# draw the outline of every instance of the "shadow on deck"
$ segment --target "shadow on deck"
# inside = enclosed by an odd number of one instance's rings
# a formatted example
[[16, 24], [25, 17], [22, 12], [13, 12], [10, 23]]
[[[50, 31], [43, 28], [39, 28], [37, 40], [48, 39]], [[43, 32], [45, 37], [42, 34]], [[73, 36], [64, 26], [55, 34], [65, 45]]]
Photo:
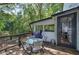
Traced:
[[44, 45], [46, 46], [44, 47], [46, 51], [50, 52], [50, 54], [57, 55], [79, 55], [79, 52], [72, 48], [68, 48], [60, 46], [53, 46], [53, 45], [49, 43], [45, 43]]

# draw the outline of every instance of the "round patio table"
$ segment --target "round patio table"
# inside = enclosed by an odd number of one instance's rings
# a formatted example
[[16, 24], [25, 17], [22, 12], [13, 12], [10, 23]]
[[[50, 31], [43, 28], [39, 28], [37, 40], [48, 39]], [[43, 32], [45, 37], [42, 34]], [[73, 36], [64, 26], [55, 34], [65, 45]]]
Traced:
[[28, 38], [24, 44], [25, 45], [23, 45], [25, 50], [26, 50], [27, 53], [31, 54], [35, 52], [39, 52], [43, 47], [42, 48], [43, 44], [43, 40], [39, 38], [35, 38], [31, 37], [32, 38]]

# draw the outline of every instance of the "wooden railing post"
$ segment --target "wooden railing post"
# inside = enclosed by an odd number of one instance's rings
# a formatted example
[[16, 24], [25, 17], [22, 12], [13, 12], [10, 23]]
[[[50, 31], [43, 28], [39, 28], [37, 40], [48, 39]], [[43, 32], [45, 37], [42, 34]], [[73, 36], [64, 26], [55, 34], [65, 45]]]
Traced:
[[19, 35], [18, 40], [18, 44], [20, 48], [21, 46], [21, 40], [20, 42], [21, 37]]
[[12, 40], [12, 36], [10, 36], [10, 40]]

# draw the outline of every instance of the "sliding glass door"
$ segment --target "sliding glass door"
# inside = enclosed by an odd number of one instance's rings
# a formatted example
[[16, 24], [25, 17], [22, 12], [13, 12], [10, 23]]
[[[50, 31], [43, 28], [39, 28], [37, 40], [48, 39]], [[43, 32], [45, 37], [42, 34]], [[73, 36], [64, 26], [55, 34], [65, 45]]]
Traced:
[[58, 35], [57, 33], [58, 40], [58, 44], [70, 47], [74, 47], [75, 49], [76, 45], [76, 14], [74, 12], [73, 14], [65, 15], [58, 17], [57, 22], [57, 31]]

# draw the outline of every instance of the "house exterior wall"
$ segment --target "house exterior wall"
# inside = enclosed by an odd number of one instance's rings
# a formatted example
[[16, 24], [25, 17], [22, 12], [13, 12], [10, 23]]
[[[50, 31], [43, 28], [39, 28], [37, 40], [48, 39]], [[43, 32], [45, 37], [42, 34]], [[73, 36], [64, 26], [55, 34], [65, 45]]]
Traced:
[[[55, 32], [55, 37], [54, 37], [56, 41], [56, 45], [57, 43], [57, 17], [69, 14], [76, 12], [77, 12], [77, 19], [76, 17], [77, 21], [77, 40], [76, 38], [77, 41], [76, 46], [77, 44], [77, 48], [76, 48], [79, 52], [79, 10], [77, 9], [75, 10], [69, 11], [65, 13], [57, 15], [56, 17], [55, 15], [53, 19], [52, 17], [52, 22], [50, 18], [50, 20], [47, 20], [42, 22], [34, 23], [33, 26], [38, 25], [46, 25], [51, 24], [55, 24], [55, 31], [54, 34]], [[75, 19], [74, 18], [74, 20], [75, 20]]]
[[[56, 43], [56, 36], [55, 36], [55, 32], [44, 31], [42, 34], [43, 34], [43, 37], [44, 39], [43, 39], [45, 42], [52, 42], [52, 43]], [[46, 39], [45, 39], [46, 38]]]
[[[54, 17], [51, 19], [46, 20], [38, 22], [37, 22], [31, 25], [32, 29], [33, 27], [33, 32], [37, 31], [35, 29], [35, 27], [39, 25], [44, 25], [42, 26], [46, 25], [55, 24], [55, 31], [53, 32], [46, 31], [42, 33], [46, 33], [45, 34], [47, 36], [47, 40], [45, 41], [51, 42], [51, 39], [53, 44], [55, 40], [56, 45], [57, 43], [57, 36], [56, 32], [57, 34], [56, 29], [57, 25], [56, 27], [57, 21], [56, 23], [57, 19], [56, 18], [58, 17]], [[44, 28], [43, 29], [44, 31]], [[44, 35], [44, 34], [43, 34], [43, 35]]]

